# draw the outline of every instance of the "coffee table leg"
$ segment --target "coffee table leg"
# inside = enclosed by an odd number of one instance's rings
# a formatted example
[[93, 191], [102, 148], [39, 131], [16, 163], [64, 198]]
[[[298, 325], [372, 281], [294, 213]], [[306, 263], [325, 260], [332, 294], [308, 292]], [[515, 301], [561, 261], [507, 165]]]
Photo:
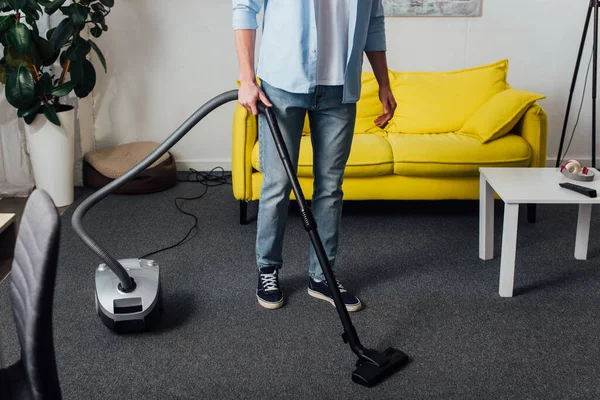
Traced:
[[501, 263], [500, 272], [499, 293], [501, 297], [513, 297], [514, 278], [516, 254], [516, 248], [518, 224], [519, 204], [505, 204], [504, 218], [502, 240]]
[[486, 180], [483, 174], [480, 174], [480, 192], [479, 215], [479, 257], [483, 260], [489, 260], [493, 258], [494, 228], [494, 191], [493, 189]]
[[576, 235], [575, 252], [575, 258], [579, 260], [586, 260], [587, 258], [588, 247], [590, 228], [591, 214], [592, 208], [592, 204], [580, 204], [579, 207], [577, 229]]

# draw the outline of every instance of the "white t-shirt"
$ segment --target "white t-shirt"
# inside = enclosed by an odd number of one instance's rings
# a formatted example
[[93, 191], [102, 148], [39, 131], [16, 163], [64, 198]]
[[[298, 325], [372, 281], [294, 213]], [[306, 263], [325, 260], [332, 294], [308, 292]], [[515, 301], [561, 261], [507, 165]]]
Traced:
[[317, 48], [317, 85], [343, 85], [344, 81], [348, 52], [349, 12], [348, 0], [315, 0], [316, 12], [317, 34], [318, 41]]

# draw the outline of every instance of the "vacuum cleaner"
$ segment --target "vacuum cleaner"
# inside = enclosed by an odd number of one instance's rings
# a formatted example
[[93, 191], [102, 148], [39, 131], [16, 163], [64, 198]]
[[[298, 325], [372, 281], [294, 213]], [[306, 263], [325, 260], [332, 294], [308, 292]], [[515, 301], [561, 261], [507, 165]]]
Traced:
[[[168, 151], [203, 118], [219, 106], [238, 99], [238, 90], [231, 90], [217, 96], [202, 106], [148, 156], [120, 177], [91, 195], [78, 206], [72, 218], [72, 225], [76, 233], [89, 248], [104, 261], [96, 268], [96, 311], [106, 326], [117, 332], [143, 331], [150, 326], [160, 307], [161, 297], [160, 266], [156, 260], [130, 258], [126, 259], [116, 260], [94, 240], [90, 236], [83, 227], [82, 220], [84, 216], [92, 207], [119, 187], [135, 177]], [[364, 347], [361, 343], [336, 283], [336, 279], [319, 236], [315, 219], [305, 199], [294, 170], [277, 121], [272, 109], [259, 102], [258, 109], [264, 115], [273, 137], [278, 152], [298, 203], [304, 227], [309, 236], [333, 296], [334, 303], [344, 330], [341, 336], [358, 358], [352, 376], [353, 382], [371, 388], [409, 363], [409, 358], [407, 354], [391, 346], [382, 352]]]

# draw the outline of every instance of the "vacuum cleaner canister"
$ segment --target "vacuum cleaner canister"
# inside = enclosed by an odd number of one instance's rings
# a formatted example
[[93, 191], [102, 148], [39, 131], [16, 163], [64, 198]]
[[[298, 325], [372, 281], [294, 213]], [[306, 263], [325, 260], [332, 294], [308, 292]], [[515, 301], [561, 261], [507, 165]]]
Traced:
[[[149, 171], [156, 162], [159, 167], [167, 152], [200, 121], [211, 112], [222, 105], [238, 99], [238, 90], [231, 90], [215, 97], [202, 106], [162, 143], [145, 143], [143, 153], [145, 157], [139, 161], [142, 156], [137, 153], [128, 155], [126, 166], [131, 168], [126, 171], [121, 170], [109, 172], [104, 172], [116, 178], [103, 183], [101, 188], [83, 200], [73, 213], [72, 224], [75, 232], [87, 247], [104, 262], [96, 268], [96, 290], [95, 294], [96, 312], [107, 327], [119, 332], [130, 332], [143, 331], [150, 326], [156, 311], [161, 312], [161, 289], [159, 267], [154, 260], [134, 258], [118, 260], [112, 257], [86, 230], [83, 224], [83, 217], [93, 206], [110, 194], [118, 192], [125, 185], [136, 179], [138, 175]], [[108, 159], [112, 160], [119, 157], [133, 148], [140, 149], [137, 144], [120, 148], [117, 153], [110, 152]]]
[[143, 259], [123, 259], [118, 261], [127, 271], [134, 285], [134, 289], [129, 292], [123, 292], [119, 279], [106, 264], [100, 264], [96, 270], [95, 276], [96, 290], [96, 311], [105, 325], [116, 332], [121, 333], [140, 331], [144, 330], [151, 325], [160, 307], [160, 295], [159, 266], [156, 261]]

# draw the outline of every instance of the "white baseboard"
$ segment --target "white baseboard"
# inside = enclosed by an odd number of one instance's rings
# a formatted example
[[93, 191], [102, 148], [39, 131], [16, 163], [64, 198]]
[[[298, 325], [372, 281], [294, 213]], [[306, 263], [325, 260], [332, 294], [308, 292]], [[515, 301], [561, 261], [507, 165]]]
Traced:
[[210, 171], [215, 168], [221, 168], [226, 171], [231, 171], [231, 160], [177, 160], [176, 163], [178, 171], [188, 171], [191, 169], [198, 171]]

